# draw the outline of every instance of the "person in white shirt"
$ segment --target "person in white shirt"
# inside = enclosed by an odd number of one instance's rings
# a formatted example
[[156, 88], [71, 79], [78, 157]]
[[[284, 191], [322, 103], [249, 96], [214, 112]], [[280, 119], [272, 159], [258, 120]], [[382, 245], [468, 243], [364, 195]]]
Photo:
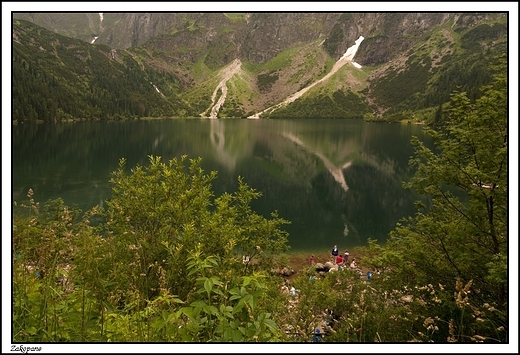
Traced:
[[356, 263], [355, 262], [355, 258], [354, 258], [351, 263], [350, 266], [351, 269], [356, 269], [357, 267]]

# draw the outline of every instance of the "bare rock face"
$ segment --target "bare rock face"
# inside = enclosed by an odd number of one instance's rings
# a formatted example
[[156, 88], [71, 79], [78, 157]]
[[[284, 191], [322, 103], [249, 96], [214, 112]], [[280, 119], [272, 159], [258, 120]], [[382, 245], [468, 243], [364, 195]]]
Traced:
[[425, 13], [260, 13], [238, 14], [210, 13], [77, 13], [73, 14], [57, 13], [27, 15], [14, 13], [13, 17], [23, 18], [55, 32], [90, 41], [95, 35], [97, 44], [105, 44], [116, 49], [144, 46], [151, 50], [159, 50], [195, 62], [209, 53], [210, 59], [216, 65], [224, 65], [237, 58], [254, 63], [263, 63], [272, 59], [284, 50], [315, 41], [320, 41], [328, 54], [337, 61], [360, 35], [365, 38], [358, 51], [356, 61], [362, 65], [377, 65], [391, 60], [417, 43], [428, 30], [452, 20], [459, 26], [471, 26], [486, 19], [489, 14]]
[[361, 65], [374, 66], [388, 62], [413, 47], [427, 32], [433, 28], [441, 25], [453, 18], [454, 14], [430, 13], [393, 13], [386, 16], [378, 16], [374, 13], [370, 13], [359, 17], [355, 23], [359, 32], [365, 33], [370, 32], [370, 28], [376, 28], [379, 30], [371, 36], [365, 36], [366, 38], [357, 54], [356, 59]]

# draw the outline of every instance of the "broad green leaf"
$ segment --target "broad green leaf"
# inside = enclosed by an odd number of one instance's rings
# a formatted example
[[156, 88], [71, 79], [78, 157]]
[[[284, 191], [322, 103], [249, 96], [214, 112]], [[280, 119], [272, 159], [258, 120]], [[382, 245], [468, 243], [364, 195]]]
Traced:
[[209, 278], [204, 281], [204, 288], [209, 296], [211, 291], [213, 287], [213, 280], [210, 278]]

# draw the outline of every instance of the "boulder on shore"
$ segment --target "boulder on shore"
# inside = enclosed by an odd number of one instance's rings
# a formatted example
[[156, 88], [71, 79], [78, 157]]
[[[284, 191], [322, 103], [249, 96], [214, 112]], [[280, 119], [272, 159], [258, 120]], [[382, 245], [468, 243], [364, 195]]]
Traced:
[[315, 266], [315, 271], [318, 272], [328, 271], [331, 268], [329, 267], [328, 267], [322, 263], [316, 263]]
[[333, 264], [333, 263], [329, 261], [325, 263], [325, 267], [328, 269], [337, 268], [337, 265]]

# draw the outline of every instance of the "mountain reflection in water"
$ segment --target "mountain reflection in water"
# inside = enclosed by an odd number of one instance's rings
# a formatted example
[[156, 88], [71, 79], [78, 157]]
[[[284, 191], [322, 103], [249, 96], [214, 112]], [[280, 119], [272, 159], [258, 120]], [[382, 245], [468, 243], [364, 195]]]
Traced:
[[35, 192], [34, 199], [41, 202], [60, 197], [69, 205], [77, 204], [84, 211], [111, 197], [110, 174], [117, 169], [119, 158], [127, 158], [127, 168], [148, 164], [148, 155], [157, 155], [166, 160], [186, 154], [191, 158], [202, 156], [202, 166], [206, 171], [215, 170], [219, 172], [213, 186], [215, 194], [236, 191], [238, 176], [242, 176], [248, 185], [261, 192], [262, 197], [252, 203], [253, 209], [267, 217], [275, 210], [292, 224], [285, 227], [290, 234], [289, 240], [292, 250], [328, 249], [333, 244], [348, 247], [366, 244], [367, 238], [384, 241], [400, 218], [414, 214], [413, 202], [419, 197], [402, 188], [402, 183], [413, 174], [407, 162], [413, 153], [410, 141], [413, 134], [425, 141], [421, 126], [394, 124], [371, 123], [358, 120], [309, 119], [301, 120], [261, 120], [169, 119], [165, 120], [102, 122], [86, 122], [13, 126], [12, 185], [13, 201], [24, 202], [29, 187]]

